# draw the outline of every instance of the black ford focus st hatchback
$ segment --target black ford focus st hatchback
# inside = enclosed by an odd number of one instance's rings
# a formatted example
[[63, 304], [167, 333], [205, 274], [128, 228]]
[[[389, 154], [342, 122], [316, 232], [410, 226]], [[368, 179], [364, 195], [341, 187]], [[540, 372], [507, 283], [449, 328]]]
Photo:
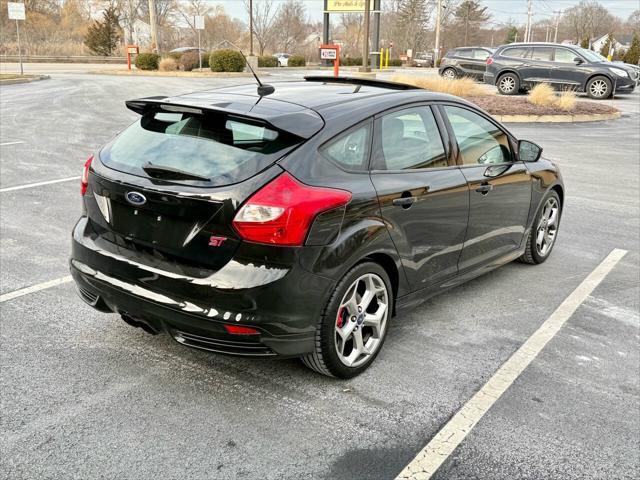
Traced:
[[355, 376], [370, 365], [383, 345], [393, 315], [443, 291], [515, 259], [537, 264], [547, 260], [557, 237], [564, 195], [558, 166], [541, 157], [541, 149], [533, 143], [517, 139], [483, 111], [461, 99], [393, 83], [351, 78], [308, 77], [304, 82], [279, 83], [269, 96], [259, 96], [254, 85], [218, 89], [174, 97], [151, 97], [125, 102], [140, 118], [87, 160], [82, 177], [83, 213], [73, 232], [71, 270], [82, 299], [100, 311], [118, 313], [126, 322], [152, 333], [166, 332], [183, 345], [235, 355], [300, 357], [307, 366], [321, 373], [343, 378]]

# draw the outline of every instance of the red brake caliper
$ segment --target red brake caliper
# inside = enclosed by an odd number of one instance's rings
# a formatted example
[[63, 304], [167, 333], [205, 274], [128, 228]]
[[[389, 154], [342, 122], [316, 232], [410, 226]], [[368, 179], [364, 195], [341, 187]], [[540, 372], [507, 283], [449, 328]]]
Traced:
[[342, 307], [338, 312], [336, 323], [337, 328], [342, 328], [346, 322], [346, 318], [345, 314], [347, 313], [345, 307]]

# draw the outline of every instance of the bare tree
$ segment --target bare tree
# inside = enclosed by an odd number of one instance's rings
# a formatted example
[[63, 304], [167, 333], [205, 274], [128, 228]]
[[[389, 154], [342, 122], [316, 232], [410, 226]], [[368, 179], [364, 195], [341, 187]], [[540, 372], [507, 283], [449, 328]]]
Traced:
[[[258, 44], [259, 55], [263, 56], [268, 46], [272, 48], [274, 40], [277, 8], [274, 8], [273, 0], [253, 0], [253, 34]], [[249, 4], [248, 0], [244, 0], [247, 13], [249, 16]]]
[[125, 41], [129, 44], [133, 44], [133, 39], [135, 23], [141, 16], [141, 8], [142, 0], [118, 0], [117, 4], [119, 13], [120, 23], [125, 33]]
[[584, 41], [588, 42], [595, 37], [609, 32], [614, 29], [615, 19], [607, 9], [594, 0], [582, 0], [579, 4], [566, 10], [563, 15], [563, 22], [574, 37], [574, 40], [578, 42]]
[[277, 48], [284, 52], [292, 52], [301, 44], [306, 37], [309, 31], [306, 9], [301, 0], [289, 0], [281, 5], [278, 10], [274, 26], [275, 33], [274, 38]]

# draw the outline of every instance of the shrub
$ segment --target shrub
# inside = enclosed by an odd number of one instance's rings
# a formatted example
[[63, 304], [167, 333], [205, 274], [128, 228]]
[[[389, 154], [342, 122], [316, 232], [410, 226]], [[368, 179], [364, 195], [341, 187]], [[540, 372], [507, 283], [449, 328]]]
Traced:
[[176, 71], [178, 66], [176, 60], [170, 57], [166, 57], [161, 59], [158, 65], [158, 69], [161, 71]]
[[634, 34], [630, 48], [625, 52], [624, 58], [624, 62], [629, 64], [638, 65], [640, 64], [640, 37], [638, 34]]
[[345, 66], [361, 66], [362, 64], [362, 57], [344, 57], [340, 59], [340, 65]]
[[296, 55], [289, 57], [287, 66], [292, 67], [302, 67], [306, 66], [306, 60], [304, 56]]
[[403, 64], [402, 60], [398, 58], [394, 58], [389, 60], [389, 66], [395, 67], [399, 67]]
[[135, 60], [135, 64], [138, 69], [143, 70], [157, 70], [159, 65], [160, 55], [153, 53], [140, 53]]
[[210, 69], [215, 72], [240, 72], [244, 70], [245, 66], [245, 61], [241, 53], [237, 51], [228, 49], [220, 49], [222, 50], [217, 50], [211, 53], [209, 60]]
[[184, 53], [178, 52], [170, 52], [165, 56], [172, 58], [178, 62], [181, 58], [183, 54]]
[[557, 100], [557, 106], [562, 110], [566, 111], [570, 111], [574, 109], [577, 102], [576, 95], [573, 90], [564, 90], [560, 95]]
[[[179, 65], [182, 70], [187, 71], [191, 71], [196, 68], [199, 68], [199, 55], [197, 51], [191, 51], [184, 53], [181, 57], [179, 61]], [[204, 58], [205, 54], [203, 52], [203, 68], [204, 66]]]
[[480, 85], [476, 83], [470, 78], [451, 79], [447, 79], [440, 77], [430, 77], [414, 75], [396, 75], [392, 77], [392, 81], [413, 85], [431, 91], [450, 94], [458, 96], [470, 97], [475, 96], [485, 96], [490, 93]]
[[552, 105], [556, 102], [556, 96], [554, 91], [552, 87], [548, 84], [544, 83], [540, 83], [531, 89], [527, 98], [527, 101], [535, 105], [543, 106], [547, 106]]
[[278, 66], [278, 62], [277, 58], [270, 56], [262, 56], [258, 57], [258, 67], [276, 67]]

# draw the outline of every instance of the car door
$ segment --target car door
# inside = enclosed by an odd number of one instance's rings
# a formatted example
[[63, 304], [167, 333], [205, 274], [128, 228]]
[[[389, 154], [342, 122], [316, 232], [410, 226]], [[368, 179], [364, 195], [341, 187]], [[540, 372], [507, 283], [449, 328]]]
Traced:
[[514, 152], [514, 142], [506, 132], [489, 117], [463, 106], [449, 104], [440, 107], [451, 134], [455, 141], [457, 162], [469, 185], [470, 201], [468, 228], [458, 266], [460, 271], [472, 270], [518, 249], [522, 242], [530, 207], [532, 182], [530, 174], [524, 162], [519, 161]]
[[476, 78], [483, 78], [486, 67], [486, 61], [489, 56], [491, 56], [491, 52], [487, 50], [481, 48], [473, 49], [473, 65], [472, 63], [473, 76]]
[[520, 70], [521, 76], [525, 82], [536, 83], [545, 82], [549, 80], [549, 72], [553, 65], [553, 48], [545, 46], [534, 46], [530, 54], [530, 58], [526, 59]]
[[562, 88], [577, 88], [586, 83], [587, 76], [589, 75], [589, 70], [576, 63], [575, 59], [580, 58], [584, 63], [584, 59], [571, 49], [563, 47], [556, 47], [554, 50], [554, 60], [553, 65], [549, 72], [550, 82]]
[[461, 76], [474, 76], [474, 65], [475, 61], [473, 57], [473, 49], [461, 49], [456, 51], [455, 55], [458, 68], [461, 72]]
[[371, 168], [371, 178], [376, 190], [382, 214], [402, 262], [412, 289], [417, 290], [429, 286], [456, 274], [458, 260], [462, 247], [468, 221], [469, 198], [467, 182], [460, 169], [454, 165], [450, 155], [451, 147], [440, 114], [427, 105], [404, 107], [377, 117], [374, 123], [374, 143]]

